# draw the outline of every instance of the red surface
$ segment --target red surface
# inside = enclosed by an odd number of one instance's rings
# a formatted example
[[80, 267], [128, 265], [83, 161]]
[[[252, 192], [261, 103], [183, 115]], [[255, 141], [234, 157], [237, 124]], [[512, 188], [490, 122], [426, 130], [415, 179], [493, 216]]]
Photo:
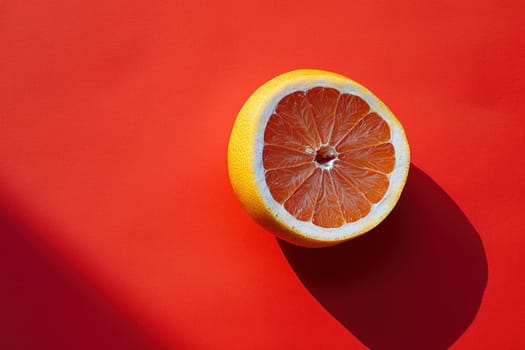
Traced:
[[[3, 1], [0, 6], [0, 346], [4, 349], [349, 349], [440, 349], [454, 342], [453, 349], [525, 349], [525, 278], [524, 196], [525, 102], [525, 10], [522, 1], [463, 1], [429, 2], [391, 1], [271, 3], [217, 2], [116, 1], [84, 2]], [[363, 83], [383, 99], [403, 122], [413, 151], [413, 164], [405, 193], [393, 214], [375, 231], [355, 241], [327, 250], [304, 250], [278, 242], [249, 218], [232, 193], [226, 171], [226, 148], [231, 127], [241, 104], [257, 86], [281, 72], [306, 67], [334, 70]]]

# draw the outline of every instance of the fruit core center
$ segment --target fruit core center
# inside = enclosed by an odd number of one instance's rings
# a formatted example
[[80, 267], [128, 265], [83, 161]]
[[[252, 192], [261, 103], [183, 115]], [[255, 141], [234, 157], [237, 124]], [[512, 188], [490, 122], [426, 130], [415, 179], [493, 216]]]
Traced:
[[323, 146], [319, 149], [318, 149], [315, 155], [315, 161], [319, 167], [327, 169], [331, 168], [333, 163], [337, 158], [338, 154], [336, 150], [333, 147], [329, 146]]

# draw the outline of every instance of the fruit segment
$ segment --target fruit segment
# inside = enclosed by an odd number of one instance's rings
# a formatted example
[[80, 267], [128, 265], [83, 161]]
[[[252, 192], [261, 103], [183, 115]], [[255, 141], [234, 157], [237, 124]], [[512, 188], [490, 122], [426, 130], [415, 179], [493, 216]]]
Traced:
[[310, 146], [313, 148], [317, 148], [321, 143], [314, 119], [313, 112], [313, 108], [306, 98], [306, 93], [299, 91], [284, 97], [278, 104], [275, 113], [291, 125], [294, 137], [293, 140], [301, 144]]
[[294, 193], [316, 169], [315, 164], [306, 164], [293, 167], [279, 168], [266, 171], [265, 176], [266, 181], [269, 186], [272, 196], [277, 202], [282, 203]]
[[343, 153], [347, 151], [365, 148], [387, 142], [390, 140], [390, 129], [387, 123], [376, 113], [372, 112], [367, 115], [351, 128], [345, 137], [340, 142], [335, 145], [338, 152]]
[[332, 172], [332, 178], [337, 191], [339, 200], [346, 222], [353, 222], [358, 220], [368, 214], [371, 209], [371, 203], [355, 185], [355, 184], [335, 168]]
[[311, 163], [314, 158], [314, 155], [299, 151], [293, 148], [288, 148], [287, 146], [273, 145], [266, 145], [263, 151], [263, 163], [266, 170], [300, 165], [301, 164]]
[[343, 177], [355, 187], [372, 203], [376, 203], [380, 201], [388, 189], [389, 181], [388, 177], [386, 175], [371, 170], [360, 168], [348, 163], [339, 162], [336, 166], [334, 170], [338, 172]]
[[326, 228], [334, 228], [361, 219], [371, 211], [373, 205], [383, 198], [389, 187], [389, 174], [393, 171], [395, 164], [395, 152], [391, 140], [390, 128], [383, 118], [375, 112], [371, 111], [369, 105], [360, 97], [346, 93], [341, 94], [336, 89], [319, 86], [305, 91], [298, 91], [285, 96], [277, 105], [266, 126], [264, 134], [263, 165], [265, 172], [265, 179], [273, 198], [282, 205], [292, 215], [300, 221], [309, 221], [318, 226]]
[[[312, 145], [316, 142], [303, 134], [307, 131], [300, 126], [294, 125], [293, 120], [274, 113], [269, 120], [264, 133], [264, 140], [266, 145], [278, 145], [296, 149], [304, 152], [305, 145], [311, 143]], [[313, 149], [314, 145], [309, 147]]]
[[315, 208], [312, 222], [317, 225], [323, 227], [337, 227], [342, 226], [345, 222], [337, 193], [333, 183], [329, 171], [323, 171], [321, 187]]
[[390, 142], [381, 144], [364, 148], [351, 150], [343, 153], [339, 153], [338, 157], [341, 162], [343, 162], [354, 165], [361, 168], [370, 169], [386, 174], [391, 173], [395, 165], [394, 148]]
[[369, 113], [370, 109], [367, 103], [362, 99], [360, 97], [348, 94], [342, 94], [338, 102], [336, 111], [334, 118], [333, 129], [331, 135], [331, 143], [334, 145], [340, 143], [341, 139], [348, 134], [348, 133], [363, 117]]
[[312, 218], [322, 184], [321, 185], [322, 176], [322, 172], [320, 169], [316, 169], [305, 181], [284, 203], [284, 207], [293, 215], [298, 219], [304, 221], [310, 221]]
[[313, 109], [313, 115], [318, 133], [322, 144], [328, 144], [329, 139], [332, 131], [334, 119], [333, 117], [337, 107], [337, 103], [340, 96], [338, 90], [331, 88], [318, 87], [307, 90], [306, 97]]

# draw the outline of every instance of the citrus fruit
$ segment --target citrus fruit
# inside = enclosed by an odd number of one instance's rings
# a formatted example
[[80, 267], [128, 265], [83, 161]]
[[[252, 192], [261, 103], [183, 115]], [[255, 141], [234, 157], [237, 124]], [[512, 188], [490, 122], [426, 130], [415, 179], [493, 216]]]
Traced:
[[255, 220], [282, 239], [305, 247], [319, 247], [333, 245], [361, 235], [379, 224], [392, 210], [399, 198], [407, 177], [410, 160], [409, 146], [402, 125], [384, 103], [363, 86], [339, 74], [317, 70], [296, 70], [278, 76], [259, 87], [246, 101], [235, 120], [228, 147], [228, 171], [234, 191], [244, 207]]

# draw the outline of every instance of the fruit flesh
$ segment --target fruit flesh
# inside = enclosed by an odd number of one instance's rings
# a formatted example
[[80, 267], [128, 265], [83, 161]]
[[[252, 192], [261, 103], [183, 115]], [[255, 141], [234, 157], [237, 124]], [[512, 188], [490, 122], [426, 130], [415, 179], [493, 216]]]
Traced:
[[371, 110], [367, 103], [360, 97], [325, 87], [315, 87], [306, 91], [297, 91], [286, 96], [279, 101], [266, 126], [264, 135], [263, 164], [266, 182], [274, 200], [283, 205], [290, 214], [302, 221], [310, 221], [315, 225], [327, 228], [339, 227], [346, 223], [356, 221], [368, 214], [374, 204], [379, 202], [384, 196], [389, 186], [389, 174], [394, 168], [395, 156], [388, 124], [377, 114]]

